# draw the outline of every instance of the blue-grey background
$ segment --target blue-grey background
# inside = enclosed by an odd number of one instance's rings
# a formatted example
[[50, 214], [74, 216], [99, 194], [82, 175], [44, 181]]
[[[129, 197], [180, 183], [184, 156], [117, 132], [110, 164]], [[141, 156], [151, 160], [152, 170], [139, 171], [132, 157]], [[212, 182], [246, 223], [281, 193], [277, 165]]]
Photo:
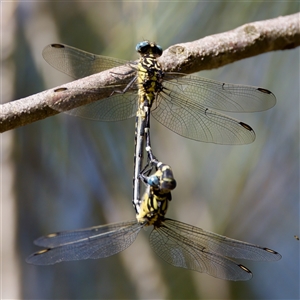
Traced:
[[[227, 82], [261, 86], [271, 90], [277, 96], [277, 105], [267, 112], [233, 115], [253, 127], [257, 135], [255, 143], [243, 146], [226, 146], [194, 142], [177, 135], [152, 120], [152, 140], [154, 151], [162, 161], [171, 165], [178, 184], [167, 216], [230, 237], [272, 248], [281, 253], [283, 257], [279, 262], [241, 262], [252, 270], [254, 278], [247, 282], [228, 282], [188, 270], [176, 268], [164, 262], [151, 250], [147, 236], [151, 230], [142, 231], [133, 245], [123, 252], [107, 259], [68, 262], [46, 267], [41, 267], [25, 264], [25, 257], [39, 249], [32, 243], [35, 238], [48, 233], [134, 219], [134, 211], [131, 205], [134, 137], [134, 119], [114, 123], [94, 122], [61, 114], [12, 131], [13, 141], [11, 152], [14, 188], [12, 201], [16, 201], [16, 230], [10, 233], [15, 236], [20, 288], [22, 299], [299, 299], [299, 242], [293, 236], [299, 233], [299, 49], [267, 53], [240, 61], [215, 70], [201, 72], [200, 76]], [[3, 14], [13, 5], [10, 33], [11, 45], [6, 61], [12, 65], [13, 81], [2, 86], [13, 91], [4, 102], [24, 97], [72, 80], [50, 67], [41, 56], [43, 48], [49, 43], [60, 42], [91, 52], [130, 60], [138, 57], [134, 50], [137, 43], [145, 39], [155, 41], [165, 49], [176, 43], [186, 42], [233, 29], [246, 23], [296, 13], [300, 7], [298, 2], [152, 2], [24, 2], [2, 5]], [[4, 224], [1, 231], [10, 231]], [[8, 290], [4, 298], [11, 298]]]

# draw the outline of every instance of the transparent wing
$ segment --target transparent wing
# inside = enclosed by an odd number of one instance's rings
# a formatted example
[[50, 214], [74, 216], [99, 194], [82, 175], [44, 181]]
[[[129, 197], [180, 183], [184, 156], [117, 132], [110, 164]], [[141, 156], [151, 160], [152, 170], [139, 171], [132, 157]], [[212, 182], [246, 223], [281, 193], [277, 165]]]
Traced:
[[42, 54], [47, 63], [56, 69], [76, 79], [82, 78], [105, 70], [122, 65], [128, 63], [124, 60], [98, 55], [93, 54], [67, 45], [61, 44], [51, 44], [45, 47]]
[[74, 243], [83, 239], [89, 238], [103, 234], [116, 231], [117, 230], [122, 230], [130, 227], [136, 223], [136, 221], [129, 221], [127, 222], [118, 223], [114, 223], [103, 225], [97, 226], [76, 230], [58, 232], [49, 234], [50, 235], [43, 236], [35, 240], [34, 244], [41, 247], [46, 247], [51, 248], [59, 246], [70, 243]]
[[[124, 70], [122, 70], [122, 74], [115, 74], [117, 76], [134, 71], [133, 67], [123, 60], [94, 54], [69, 46], [61, 44], [52, 44], [45, 47], [43, 51], [43, 57], [51, 66], [64, 73], [76, 79], [91, 75], [117, 66], [124, 65]], [[124, 94], [120, 93], [116, 93], [112, 96], [71, 110], [66, 110], [61, 101], [53, 102], [49, 102], [49, 106], [55, 110], [64, 112], [73, 115], [88, 119], [103, 121], [117, 121], [126, 119], [134, 116], [137, 110], [137, 87], [134, 82], [129, 88], [128, 92]], [[115, 88], [120, 92], [126, 87], [126, 84]], [[90, 93], [97, 93], [97, 91], [92, 91], [91, 89]]]
[[255, 134], [252, 128], [248, 125], [240, 121], [207, 108], [200, 103], [191, 102], [189, 98], [182, 93], [181, 94], [174, 90], [164, 89], [159, 95], [156, 103], [153, 104], [152, 113], [153, 117], [159, 122], [171, 130], [180, 135], [194, 140], [219, 144], [247, 144], [253, 142], [255, 139]]
[[25, 261], [29, 263], [39, 265], [49, 265], [64, 261], [102, 258], [111, 256], [124, 250], [132, 244], [136, 238], [143, 225], [139, 224], [135, 221], [131, 221], [129, 222], [111, 224], [74, 231], [69, 231], [52, 234], [38, 239], [34, 243], [48, 248], [35, 253], [29, 256]]
[[250, 260], [257, 261], [276, 261], [280, 259], [281, 255], [275, 251], [267, 248], [237, 240], [213, 233], [204, 230], [182, 222], [176, 221], [171, 219], [167, 219], [164, 223], [165, 226], [179, 233], [186, 238], [187, 238], [202, 246], [210, 251], [217, 253], [221, 255], [230, 257]]
[[251, 112], [262, 111], [272, 108], [276, 103], [276, 97], [272, 92], [263, 88], [250, 86], [224, 83], [219, 82], [193, 75], [181, 76], [184, 74], [176, 73], [166, 73], [165, 79], [167, 80], [174, 79], [163, 84], [166, 88], [175, 92], [178, 94], [184, 94], [183, 102], [187, 98], [193, 107], [197, 107], [199, 104], [211, 108], [231, 112]]
[[[185, 76], [179, 73], [166, 73], [163, 89], [159, 94], [157, 100], [152, 109], [153, 116], [163, 125], [182, 136], [199, 141], [221, 144], [247, 144], [255, 141], [255, 133], [249, 125], [232, 118], [216, 112], [206, 107], [233, 112], [248, 112], [264, 110], [274, 106], [276, 102], [275, 96], [269, 91], [265, 89], [254, 87], [221, 83], [191, 75]], [[51, 44], [44, 49], [43, 54], [46, 61], [55, 68], [75, 78], [80, 78], [114, 67], [124, 65], [124, 73], [133, 72], [135, 67], [122, 60], [93, 54], [62, 44]], [[113, 121], [126, 119], [134, 115], [137, 108], [137, 101], [129, 92], [138, 89], [135, 84], [124, 94], [115, 96], [68, 111], [69, 114], [95, 120]], [[59, 101], [48, 105], [56, 110], [65, 111]]]
[[137, 97], [138, 97], [136, 92], [131, 92], [115, 94], [113, 96], [85, 105], [66, 111], [64, 107], [62, 107], [60, 103], [49, 103], [49, 106], [56, 110], [62, 111], [68, 114], [87, 119], [99, 121], [118, 121], [127, 119], [132, 117], [136, 115], [138, 103]]
[[150, 244], [157, 254], [169, 263], [175, 266], [194, 270], [200, 272], [204, 272], [212, 276], [228, 280], [249, 280], [252, 276], [251, 271], [242, 265], [235, 262], [227, 257], [242, 258], [252, 260], [256, 260], [275, 261], [281, 258], [280, 254], [270, 249], [239, 241], [205, 231], [196, 227], [170, 219], [166, 219], [160, 227], [154, 228], [150, 236]]

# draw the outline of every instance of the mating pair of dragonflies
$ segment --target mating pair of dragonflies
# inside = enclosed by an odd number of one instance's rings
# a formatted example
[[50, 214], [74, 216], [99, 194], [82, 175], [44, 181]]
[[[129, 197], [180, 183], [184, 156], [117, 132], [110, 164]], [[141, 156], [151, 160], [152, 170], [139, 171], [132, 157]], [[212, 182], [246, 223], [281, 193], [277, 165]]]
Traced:
[[[171, 191], [177, 186], [171, 168], [157, 159], [152, 152], [150, 137], [150, 114], [157, 120], [171, 130], [185, 137], [199, 141], [223, 144], [246, 144], [254, 141], [255, 133], [249, 125], [215, 111], [213, 109], [232, 112], [250, 112], [266, 110], [275, 105], [276, 97], [266, 89], [248, 86], [221, 83], [191, 75], [164, 72], [156, 59], [162, 55], [162, 48], [154, 43], [145, 41], [138, 44], [136, 49], [140, 56], [139, 62], [128, 62], [113, 58], [91, 54], [72, 47], [60, 44], [53, 44], [46, 47], [43, 52], [44, 59], [52, 66], [76, 79], [122, 65], [123, 74], [114, 72], [113, 76], [132, 75], [132, 79], [122, 85], [107, 98], [67, 111], [67, 113], [90, 119], [110, 121], [120, 120], [136, 116], [134, 172], [133, 203], [136, 214], [136, 220], [93, 227], [85, 229], [55, 233], [37, 239], [34, 244], [46, 248], [27, 257], [27, 262], [38, 265], [49, 265], [64, 261], [103, 258], [119, 253], [131, 245], [143, 227], [154, 226], [150, 236], [150, 244], [156, 253], [172, 265], [206, 273], [215, 277], [230, 280], [249, 280], [252, 276], [251, 270], [235, 262], [232, 258], [262, 261], [277, 261], [282, 256], [274, 250], [221, 236], [181, 222], [165, 217], [171, 196]], [[62, 111], [60, 101], [52, 102], [48, 105], [55, 110]], [[52, 92], [59, 94], [67, 92], [67, 88], [62, 87]], [[143, 167], [143, 153], [147, 152], [147, 165]], [[140, 197], [141, 183], [145, 185], [145, 193]]]

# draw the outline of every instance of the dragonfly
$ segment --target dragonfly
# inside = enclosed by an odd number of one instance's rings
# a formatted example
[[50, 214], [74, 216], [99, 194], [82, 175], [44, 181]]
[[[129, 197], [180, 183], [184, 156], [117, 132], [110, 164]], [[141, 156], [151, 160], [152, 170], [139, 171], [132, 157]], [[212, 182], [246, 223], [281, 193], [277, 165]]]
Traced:
[[277, 252], [268, 248], [240, 241], [210, 232], [182, 222], [165, 217], [171, 196], [171, 191], [177, 186], [171, 169], [168, 165], [153, 161], [156, 170], [151, 176], [146, 169], [140, 177], [146, 185], [146, 189], [141, 206], [140, 212], [136, 215], [136, 220], [92, 227], [78, 230], [53, 233], [35, 240], [34, 244], [46, 248], [29, 256], [26, 260], [29, 264], [40, 265], [50, 265], [65, 261], [105, 258], [121, 252], [130, 246], [135, 240], [142, 228], [153, 226], [149, 237], [151, 247], [162, 259], [174, 266], [196, 271], [207, 274], [220, 279], [237, 281], [248, 280], [252, 278], [252, 272], [245, 266], [236, 262], [232, 258], [260, 261], [278, 261], [282, 256]]
[[[152, 42], [142, 41], [136, 45], [136, 51], [141, 55], [138, 63], [100, 55], [96, 55], [64, 44], [49, 44], [43, 51], [43, 57], [51, 66], [75, 79], [84, 77], [116, 67], [122, 67], [122, 74], [111, 73], [118, 78], [132, 73], [131, 81], [120, 84], [109, 97], [66, 111], [60, 100], [48, 102], [51, 108], [84, 118], [101, 121], [115, 121], [122, 120], [136, 116], [135, 135], [135, 148], [134, 169], [133, 204], [138, 214], [141, 203], [140, 194], [141, 185], [138, 178], [142, 168], [145, 133], [149, 132], [150, 122], [149, 113], [159, 122], [174, 132], [187, 138], [199, 141], [220, 144], [248, 144], [255, 140], [254, 130], [247, 124], [218, 112], [216, 110], [232, 112], [251, 112], [267, 110], [275, 105], [276, 99], [272, 92], [264, 88], [242, 85], [223, 83], [193, 75], [173, 72], [164, 72], [157, 59], [164, 53], [162, 47]], [[150, 139], [147, 140], [146, 148], [148, 156], [152, 156]], [[58, 88], [55, 92], [64, 92], [68, 88]], [[90, 93], [100, 92], [91, 89]]]

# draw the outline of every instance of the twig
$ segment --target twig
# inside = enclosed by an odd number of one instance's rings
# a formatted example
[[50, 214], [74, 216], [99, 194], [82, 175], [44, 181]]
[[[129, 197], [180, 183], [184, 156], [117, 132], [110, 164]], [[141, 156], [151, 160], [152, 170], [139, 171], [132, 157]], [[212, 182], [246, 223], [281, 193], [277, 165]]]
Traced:
[[[203, 70], [207, 70], [220, 67], [235, 61], [267, 52], [279, 50], [285, 50], [294, 48], [300, 46], [300, 28], [299, 23], [300, 13], [247, 24], [227, 32], [206, 37], [199, 40], [183, 44], [174, 45], [165, 50], [163, 54], [159, 60], [166, 72], [174, 71], [186, 73], [191, 73]], [[34, 95], [1, 105], [0, 108], [0, 132], [4, 132], [54, 115], [60, 112], [51, 109], [48, 105], [51, 101], [62, 101], [63, 105], [69, 109], [108, 97], [111, 93], [113, 88], [104, 88], [111, 85], [119, 85], [126, 82], [128, 83], [133, 74], [120, 78], [111, 74], [120, 74], [119, 68], [103, 72], [71, 82], [60, 87], [57, 87]], [[63, 87], [69, 89], [64, 91]]]

